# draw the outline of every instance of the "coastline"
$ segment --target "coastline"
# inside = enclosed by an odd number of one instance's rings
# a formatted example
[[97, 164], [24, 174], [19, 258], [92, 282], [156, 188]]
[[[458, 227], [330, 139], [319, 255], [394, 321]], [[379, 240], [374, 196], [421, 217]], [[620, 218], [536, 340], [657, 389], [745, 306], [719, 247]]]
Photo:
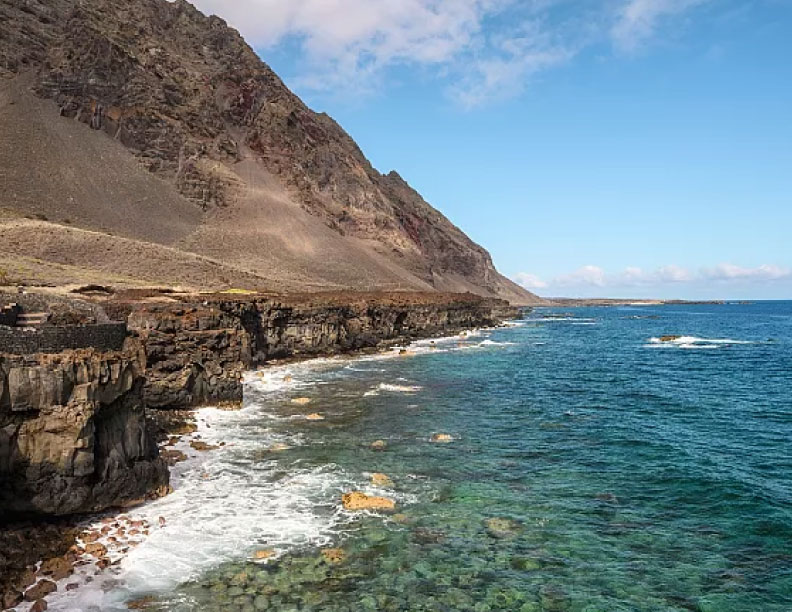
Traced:
[[[20, 601], [30, 587], [44, 583], [62, 594], [77, 589], [74, 576], [78, 574], [89, 581], [107, 571], [114, 572], [125, 556], [138, 545], [150, 530], [158, 528], [152, 521], [137, 517], [134, 512], [146, 506], [144, 500], [136, 500], [127, 507], [113, 508], [91, 515], [59, 519], [56, 540], [58, 545], [49, 548], [32, 564], [30, 556], [19, 557], [15, 568], [13, 560], [4, 567], [6, 595], [1, 609], [13, 608], [19, 612], [36, 609], [37, 602], [45, 599], [46, 595], [29, 602]], [[219, 410], [215, 405], [185, 407], [181, 409], [148, 409], [147, 423], [155, 425], [161, 456], [168, 464], [170, 472], [178, 478], [178, 464], [185, 461], [194, 463], [216, 448], [203, 442], [197, 426], [202, 409]], [[445, 327], [443, 335], [435, 336], [424, 334], [421, 330], [380, 341], [375, 345], [316, 355], [297, 354], [268, 361], [257, 369], [246, 371], [249, 378], [257, 373], [331, 360], [338, 365], [364, 358], [409, 358], [412, 353], [399, 353], [399, 348], [418, 341], [434, 344], [433, 337], [436, 341], [458, 339], [460, 332], [466, 336], [474, 331], [508, 326], [503, 319], [495, 321], [497, 325], [469, 330]], [[39, 539], [42, 532], [35, 524], [13, 524], [3, 528], [2, 533], [10, 534], [31, 528], [32, 538]], [[222, 402], [222, 410], [241, 410], [241, 402]]]

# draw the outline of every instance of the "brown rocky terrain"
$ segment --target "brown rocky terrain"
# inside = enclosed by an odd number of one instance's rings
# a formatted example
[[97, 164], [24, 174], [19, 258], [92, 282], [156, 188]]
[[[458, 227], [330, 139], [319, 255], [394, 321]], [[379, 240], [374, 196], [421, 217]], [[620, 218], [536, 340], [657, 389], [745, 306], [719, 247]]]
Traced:
[[111, 301], [104, 305], [116, 318], [126, 318], [129, 327], [143, 342], [147, 356], [145, 397], [147, 406], [157, 408], [181, 408], [226, 401], [242, 401], [242, 374], [275, 359], [327, 355], [370, 349], [380, 349], [394, 344], [476, 327], [497, 325], [505, 319], [515, 317], [519, 314], [504, 301], [457, 294], [321, 294], [281, 297], [266, 296], [238, 298], [227, 296], [204, 297], [184, 296], [164, 302], [138, 301], [125, 302]]
[[[0, 0], [0, 178], [4, 187], [0, 210], [0, 262], [12, 280], [53, 283], [61, 269], [76, 282], [102, 280], [126, 286], [156, 282], [202, 289], [238, 286], [274, 290], [366, 289], [468, 291], [530, 304], [537, 298], [497, 273], [488, 253], [431, 206], [395, 172], [384, 175], [374, 169], [351, 138], [330, 117], [309, 110], [239, 36], [218, 17], [206, 17], [184, 0]], [[41, 243], [31, 236], [47, 236]]]
[[168, 483], [167, 467], [159, 458], [156, 444], [146, 431], [143, 399], [145, 355], [138, 340], [130, 339], [122, 352], [102, 352], [91, 349], [53, 354], [20, 355], [0, 354], [0, 524], [9, 518], [67, 514], [94, 511], [143, 497], [152, 490]]

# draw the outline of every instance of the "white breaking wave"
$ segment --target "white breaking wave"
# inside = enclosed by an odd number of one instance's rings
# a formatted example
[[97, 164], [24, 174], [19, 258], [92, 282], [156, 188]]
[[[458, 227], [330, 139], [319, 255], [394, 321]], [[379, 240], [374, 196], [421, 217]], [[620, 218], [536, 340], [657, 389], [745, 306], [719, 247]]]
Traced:
[[478, 346], [486, 347], [489, 346], [512, 346], [516, 344], [512, 342], [499, 342], [487, 339], [478, 344]]
[[415, 393], [421, 391], [423, 387], [416, 385], [401, 385], [384, 383], [380, 383], [377, 388], [378, 390], [382, 391], [398, 393]]
[[529, 319], [530, 322], [574, 322], [595, 323], [598, 321], [592, 318], [574, 317], [538, 317]]
[[655, 337], [650, 338], [646, 346], [653, 348], [670, 348], [693, 349], [704, 349], [711, 350], [736, 345], [746, 345], [757, 344], [753, 341], [729, 339], [717, 339], [703, 338], [695, 336], [680, 336], [666, 339]]
[[[94, 564], [82, 566], [48, 598], [49, 610], [60, 612], [121, 612], [127, 610], [126, 601], [150, 593], [166, 593], [224, 562], [252, 556], [257, 549], [275, 550], [278, 555], [302, 546], [325, 546], [336, 540], [355, 515], [345, 512], [339, 503], [341, 494], [349, 489], [377, 493], [363, 474], [350, 475], [334, 464], [308, 469], [283, 469], [278, 456], [306, 443], [302, 435], [277, 433], [265, 426], [266, 421], [294, 418], [276, 413], [277, 401], [289, 399], [314, 386], [326, 384], [353, 364], [400, 357], [400, 347], [386, 353], [368, 356], [323, 358], [248, 372], [244, 377], [247, 406], [239, 411], [225, 411], [210, 407], [195, 412], [197, 431], [174, 446], [189, 457], [171, 469], [172, 494], [125, 513], [131, 521], [144, 521], [150, 532], [127, 552], [111, 550], [110, 559], [119, 563], [96, 575]], [[465, 335], [417, 342], [408, 350], [423, 353], [446, 346], [448, 351], [459, 347], [459, 342], [476, 347], [470, 340], [486, 334], [480, 329]], [[419, 385], [382, 383], [365, 395], [382, 393], [417, 393], [423, 389]], [[195, 438], [218, 448], [207, 452], [196, 452], [189, 445]], [[414, 503], [416, 497], [390, 490], [388, 494], [402, 504]], [[79, 588], [66, 592], [65, 583], [79, 583]], [[100, 518], [86, 528], [101, 528]], [[25, 612], [29, 606], [24, 603], [19, 612]]]

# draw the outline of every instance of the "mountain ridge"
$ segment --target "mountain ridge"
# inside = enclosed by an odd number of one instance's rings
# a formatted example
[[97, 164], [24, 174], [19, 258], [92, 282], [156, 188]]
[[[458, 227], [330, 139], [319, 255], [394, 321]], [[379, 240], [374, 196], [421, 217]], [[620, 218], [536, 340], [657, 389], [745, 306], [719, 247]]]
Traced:
[[[264, 269], [282, 281], [280, 289], [331, 288], [466, 291], [505, 298], [516, 303], [535, 303], [540, 300], [497, 272], [488, 252], [432, 207], [395, 170], [384, 175], [374, 168], [353, 139], [328, 115], [310, 110], [222, 18], [204, 15], [185, 0], [82, 0], [76, 3], [65, 0], [0, 0], [0, 75], [0, 126], [9, 136], [0, 157], [10, 189], [5, 206], [20, 214], [62, 217], [83, 228], [156, 243], [220, 260], [248, 275]], [[58, 173], [72, 173], [82, 192], [66, 196], [68, 177], [52, 178]], [[146, 214], [136, 211], [123, 187], [132, 184]], [[121, 150], [131, 154], [149, 179], [130, 166]], [[113, 212], [109, 199], [123, 207], [128, 220]], [[31, 167], [43, 176], [29, 181]], [[65, 125], [71, 118], [80, 130]]]

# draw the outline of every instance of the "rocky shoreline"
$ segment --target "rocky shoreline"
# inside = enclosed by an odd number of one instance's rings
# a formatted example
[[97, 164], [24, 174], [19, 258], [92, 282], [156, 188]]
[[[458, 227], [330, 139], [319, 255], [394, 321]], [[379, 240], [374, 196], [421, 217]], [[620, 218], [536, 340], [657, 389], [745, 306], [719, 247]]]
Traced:
[[[96, 529], [69, 517], [133, 506], [169, 492], [168, 468], [185, 457], [183, 452], [172, 448], [180, 435], [192, 434], [191, 409], [210, 404], [240, 405], [244, 372], [278, 361], [382, 350], [411, 340], [455, 333], [468, 328], [493, 326], [520, 314], [505, 302], [466, 295], [352, 295], [280, 297], [216, 296], [106, 300], [99, 306], [114, 319], [127, 321], [129, 336], [122, 351], [77, 350], [53, 354], [15, 355], [0, 352], [0, 443], [0, 476], [4, 485], [0, 500], [0, 514], [8, 527], [0, 529], [0, 538], [15, 545], [4, 546], [0, 561], [2, 609], [10, 609], [27, 600], [30, 610], [46, 609], [46, 596], [57, 578], [64, 579], [83, 564], [100, 571], [118, 560], [108, 553], [108, 543], [120, 550], [134, 545], [128, 534], [139, 535], [151, 526], [129, 527], [123, 515], [98, 528], [102, 539], [114, 538], [90, 549]], [[11, 519], [31, 516], [42, 522], [65, 516], [51, 523], [10, 524]], [[202, 451], [201, 441], [191, 440], [193, 450]]]

